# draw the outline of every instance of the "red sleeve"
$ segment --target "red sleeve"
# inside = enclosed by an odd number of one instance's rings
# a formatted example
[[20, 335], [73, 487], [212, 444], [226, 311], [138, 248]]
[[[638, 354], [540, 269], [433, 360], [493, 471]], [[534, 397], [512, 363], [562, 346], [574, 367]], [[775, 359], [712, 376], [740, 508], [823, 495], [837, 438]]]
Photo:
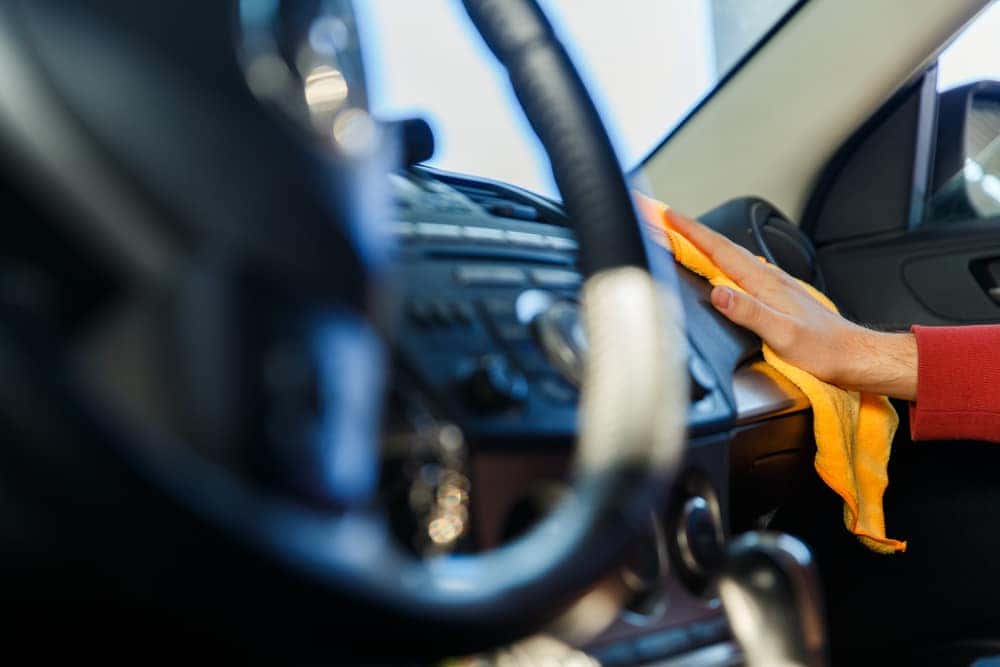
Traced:
[[965, 439], [1000, 442], [1000, 325], [981, 326], [933, 327], [914, 326], [912, 330], [916, 337], [918, 354], [918, 374], [917, 401], [910, 405], [910, 427], [913, 440]]

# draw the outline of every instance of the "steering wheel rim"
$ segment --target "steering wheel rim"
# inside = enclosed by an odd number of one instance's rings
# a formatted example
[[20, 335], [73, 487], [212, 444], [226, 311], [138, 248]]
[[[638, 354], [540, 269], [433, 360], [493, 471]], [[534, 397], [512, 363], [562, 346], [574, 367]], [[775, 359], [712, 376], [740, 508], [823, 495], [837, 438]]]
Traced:
[[[681, 337], [669, 317], [678, 313], [663, 301], [665, 288], [650, 279], [644, 241], [625, 181], [593, 104], [546, 18], [533, 0], [464, 0], [465, 9], [507, 71], [525, 111], [546, 149], [581, 245], [581, 267], [585, 275], [584, 312], [591, 347], [581, 396], [581, 442], [573, 493], [534, 529], [511, 543], [483, 555], [442, 557], [425, 563], [408, 558], [389, 541], [381, 521], [365, 507], [344, 508], [331, 525], [331, 515], [258, 494], [234, 481], [229, 473], [180, 446], [135, 448], [127, 441], [151, 438], [132, 430], [125, 441], [102, 430], [94, 440], [119, 443], [115, 449], [152, 488], [167, 491], [181, 506], [251, 543], [323, 587], [400, 616], [467, 631], [464, 641], [492, 640], [537, 628], [609, 568], [646, 517], [650, 501], [665, 494], [682, 454], [687, 389]], [[314, 284], [323, 278], [324, 265], [315, 249], [304, 250], [299, 237], [284, 235], [289, 242], [266, 256], [297, 280]], [[334, 332], [352, 337], [351, 352], [364, 355], [374, 367], [385, 364], [373, 330], [358, 316], [347, 314], [348, 329]], [[342, 232], [323, 231], [318, 215], [309, 228], [327, 244], [343, 243]], [[299, 163], [319, 169], [323, 161], [312, 148]], [[357, 309], [364, 303], [359, 292], [337, 297]], [[82, 385], [71, 399], [80, 404], [93, 404]], [[299, 251], [314, 260], [296, 267]], [[351, 215], [338, 204], [336, 218]], [[357, 163], [340, 163], [341, 172]]]

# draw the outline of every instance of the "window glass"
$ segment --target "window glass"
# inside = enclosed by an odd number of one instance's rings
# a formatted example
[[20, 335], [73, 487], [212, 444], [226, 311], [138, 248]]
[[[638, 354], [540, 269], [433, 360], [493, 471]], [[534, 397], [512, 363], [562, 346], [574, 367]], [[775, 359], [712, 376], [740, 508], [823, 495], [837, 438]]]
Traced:
[[986, 79], [1000, 80], [1000, 3], [994, 2], [976, 18], [939, 57], [938, 90], [946, 90], [975, 80]]
[[[776, 22], [799, 3], [794, 0], [647, 0], [541, 0], [543, 6], [574, 59], [604, 119], [624, 165], [631, 167], [647, 154]], [[363, 37], [373, 112], [387, 118], [418, 114], [427, 118], [436, 132], [437, 150], [430, 164], [446, 169], [494, 178], [553, 195], [556, 191], [540, 148], [518, 108], [504, 77], [455, 0], [366, 0], [355, 4]]]
[[[958, 161], [954, 163], [946, 174], [935, 174], [936, 189], [929, 202], [927, 222], [935, 224], [978, 218], [1000, 217], [1000, 82], [995, 91], [982, 93], [972, 98], [966, 122], [966, 132]], [[1000, 2], [994, 2], [943, 52], [939, 60], [938, 90], [945, 92], [972, 82], [987, 80], [1000, 81]]]

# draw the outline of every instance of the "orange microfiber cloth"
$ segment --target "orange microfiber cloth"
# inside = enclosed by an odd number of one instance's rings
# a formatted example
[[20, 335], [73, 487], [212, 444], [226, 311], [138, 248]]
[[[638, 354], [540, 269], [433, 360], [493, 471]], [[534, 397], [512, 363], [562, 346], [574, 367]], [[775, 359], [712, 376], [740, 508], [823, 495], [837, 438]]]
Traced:
[[[815, 469], [824, 482], [844, 499], [844, 521], [847, 528], [865, 545], [876, 552], [891, 553], [904, 551], [907, 543], [886, 537], [882, 501], [888, 482], [887, 467], [893, 437], [898, 424], [898, 416], [886, 396], [848, 391], [822, 381], [783, 360], [768, 345], [762, 344], [764, 361], [797, 386], [810, 401], [814, 416], [814, 434], [817, 447]], [[636, 203], [648, 221], [655, 224], [661, 241], [669, 245], [678, 263], [705, 278], [714, 286], [723, 285], [740, 290], [705, 254], [672, 227], [668, 206], [637, 194]], [[838, 310], [830, 300], [811, 286], [803, 284], [811, 295], [832, 311]]]

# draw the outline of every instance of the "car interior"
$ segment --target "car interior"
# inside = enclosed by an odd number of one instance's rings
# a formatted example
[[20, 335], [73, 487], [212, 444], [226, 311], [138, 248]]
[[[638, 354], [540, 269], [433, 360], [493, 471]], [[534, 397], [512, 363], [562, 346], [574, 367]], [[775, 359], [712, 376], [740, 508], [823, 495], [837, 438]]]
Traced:
[[[713, 309], [706, 280], [680, 265], [633, 204], [638, 192], [683, 211], [830, 297], [850, 320], [888, 331], [913, 326], [1000, 323], [1000, 81], [982, 78], [940, 90], [939, 54], [992, 6], [990, 0], [803, 0], [783, 3], [713, 83], [636, 163], [623, 163], [602, 102], [546, 1], [464, 0], [448, 5], [499, 68], [552, 173], [553, 191], [441, 167], [442, 127], [417, 114], [386, 119], [372, 109], [373, 54], [384, 47], [361, 29], [367, 0], [75, 1], [0, 1], [0, 203], [8, 230], [0, 257], [0, 595], [11, 611], [4, 642], [37, 657], [270, 664], [801, 666], [872, 664], [987, 665], [1000, 660], [1000, 615], [989, 591], [997, 572], [993, 520], [1000, 507], [999, 457], [984, 443], [911, 443], [902, 403], [885, 499], [887, 527], [910, 542], [905, 554], [873, 554], [843, 529], [841, 500], [817, 477], [811, 403], [797, 387], [762, 363], [760, 340]], [[411, 26], [430, 43], [435, 25]]]

